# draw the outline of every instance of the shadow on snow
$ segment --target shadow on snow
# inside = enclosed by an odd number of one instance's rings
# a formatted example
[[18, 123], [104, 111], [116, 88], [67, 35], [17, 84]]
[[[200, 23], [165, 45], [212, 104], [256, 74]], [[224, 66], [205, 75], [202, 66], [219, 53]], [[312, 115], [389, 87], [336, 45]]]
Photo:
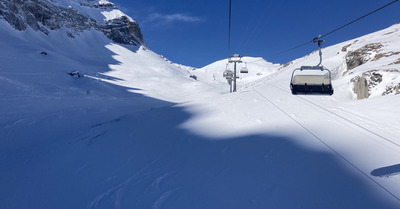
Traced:
[[[0, 203], [11, 208], [172, 208], [331, 208], [394, 208], [391, 204], [370, 191], [370, 188], [341, 165], [334, 156], [326, 153], [307, 150], [293, 143], [291, 139], [275, 135], [252, 135], [224, 140], [212, 140], [194, 135], [177, 127], [192, 116], [183, 110], [168, 103], [132, 94], [132, 99], [123, 104], [116, 100], [99, 100], [93, 111], [87, 110], [83, 115], [68, 111], [68, 121], [50, 116], [36, 123], [26, 132], [19, 136], [33, 141], [38, 136], [45, 138], [35, 143], [30, 143], [2, 151], [0, 161], [2, 165], [2, 172], [0, 193], [3, 198]], [[51, 130], [60, 130], [46, 134], [34, 130], [44, 126]], [[103, 116], [99, 116], [96, 109], [107, 108]], [[147, 106], [143, 108], [135, 108], [134, 103]], [[61, 125], [70, 127], [72, 131], [63, 130]], [[13, 158], [13, 163], [6, 162]]]
[[400, 174], [400, 164], [396, 164], [396, 165], [389, 166], [376, 169], [374, 169], [371, 173], [371, 175], [378, 177], [389, 177], [391, 176]]
[[[194, 209], [215, 208], [396, 208], [391, 203], [379, 196], [368, 186], [345, 167], [331, 154], [308, 150], [294, 143], [295, 139], [291, 139], [276, 135], [251, 135], [223, 140], [213, 140], [195, 135], [178, 127], [192, 116], [182, 109], [170, 103], [149, 98], [133, 93], [128, 93], [128, 89], [96, 80], [84, 80], [63, 79], [63, 85], [74, 87], [71, 94], [84, 89], [82, 96], [51, 98], [25, 98], [21, 101], [5, 101], [4, 107], [12, 107], [22, 111], [20, 120], [13, 115], [8, 119], [2, 121], [0, 148], [0, 207], [5, 208], [141, 208], [162, 208], [166, 209], [189, 208]], [[372, 175], [385, 175], [399, 170], [395, 167], [374, 171]], [[104, 65], [115, 62], [115, 60], [107, 60]], [[96, 67], [85, 72], [96, 72]], [[109, 69], [101, 64], [100, 69]]]

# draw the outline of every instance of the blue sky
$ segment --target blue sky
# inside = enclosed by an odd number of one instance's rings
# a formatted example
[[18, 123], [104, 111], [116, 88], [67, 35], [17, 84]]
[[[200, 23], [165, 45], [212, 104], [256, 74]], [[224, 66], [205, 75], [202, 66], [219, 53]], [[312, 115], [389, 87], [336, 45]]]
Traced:
[[[338, 0], [332, 1], [310, 0], [301, 1], [295, 0], [232, 0], [232, 24], [231, 55], [235, 53], [255, 57], [264, 57], [270, 62], [283, 64], [295, 59], [306, 55], [317, 49], [317, 45], [311, 44], [296, 50], [274, 57], [270, 56], [282, 51], [302, 44], [321, 34], [325, 34], [347, 23], [388, 3], [393, 0]], [[144, 35], [145, 40], [153, 51], [166, 57], [176, 63], [197, 67], [202, 67], [218, 60], [228, 57], [228, 11], [229, 0], [112, 0], [122, 11], [138, 21]], [[386, 28], [396, 23], [400, 23], [400, 1], [386, 8], [326, 37], [324, 47], [332, 45]]]

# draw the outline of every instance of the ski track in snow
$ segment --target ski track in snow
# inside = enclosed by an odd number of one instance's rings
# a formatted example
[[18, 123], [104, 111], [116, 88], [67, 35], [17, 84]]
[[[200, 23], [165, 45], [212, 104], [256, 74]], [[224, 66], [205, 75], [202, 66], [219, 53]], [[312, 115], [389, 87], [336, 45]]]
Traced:
[[[398, 148], [394, 150], [396, 151], [400, 151], [399, 148], [400, 148], [400, 144], [396, 142], [396, 141], [383, 136], [371, 130], [360, 125], [361, 122], [359, 118], [357, 122], [351, 121], [354, 120], [354, 117], [360, 117], [352, 113], [348, 112], [350, 111], [346, 111], [347, 114], [351, 114], [352, 118], [352, 120], [348, 119], [345, 117], [339, 114], [325, 108], [320, 105], [313, 102], [304, 98], [305, 97], [299, 96], [301, 97], [296, 97], [298, 98], [309, 103], [318, 108], [327, 112], [328, 113], [341, 119], [347, 123], [353, 126], [369, 133], [376, 136], [377, 137], [396, 146]], [[273, 87], [290, 94], [291, 93], [281, 88], [274, 85], [270, 85]], [[376, 122], [371, 125], [375, 126], [380, 125], [378, 124], [380, 123]], [[390, 127], [394, 130], [396, 129], [396, 126], [394, 126]], [[391, 146], [387, 146], [388, 148]], [[365, 117], [364, 120], [366, 119]]]
[[121, 201], [123, 196], [121, 195], [126, 188], [126, 187], [130, 186], [134, 186], [142, 181], [143, 176], [146, 176], [146, 172], [150, 172], [150, 170], [149, 170], [155, 162], [153, 162], [143, 168], [133, 175], [131, 176], [123, 182], [119, 184], [114, 187], [109, 189], [105, 192], [99, 195], [92, 201], [88, 207], [88, 209], [96, 209], [101, 202], [102, 201], [111, 197], [114, 196], [115, 200], [114, 199], [115, 207], [117, 209], [122, 208], [120, 207], [120, 203]]
[[[294, 116], [286, 111], [281, 107], [255, 89], [254, 90], [255, 92], [267, 101], [273, 105], [288, 117], [292, 119], [296, 123], [309, 133], [316, 139], [329, 148], [330, 150], [356, 170], [360, 172], [365, 177], [373, 182], [400, 202], [400, 194], [396, 194], [392, 192], [392, 191], [388, 189], [377, 180], [373, 179], [369, 174], [369, 172], [364, 171], [360, 168], [354, 163], [330, 145], [330, 143], [323, 139], [324, 137], [318, 136], [311, 130], [308, 128]], [[300, 96], [301, 97], [295, 97], [296, 99], [299, 98], [327, 112], [332, 115], [329, 117], [338, 117], [344, 121], [352, 125], [356, 128], [362, 129], [364, 131], [372, 135], [374, 139], [379, 138], [380, 140], [384, 140], [393, 144], [398, 147], [394, 148], [385, 144], [382, 144], [384, 147], [393, 151], [397, 154], [397, 157], [400, 157], [397, 153], [400, 153], [400, 146], [396, 143], [373, 132], [347, 119], [316, 104]], [[291, 93], [286, 91], [278, 87], [271, 85], [271, 86], [279, 89], [287, 94]], [[380, 151], [383, 153], [386, 151]], [[374, 147], [375, 149], [378, 147]], [[317, 109], [314, 110], [318, 111]]]

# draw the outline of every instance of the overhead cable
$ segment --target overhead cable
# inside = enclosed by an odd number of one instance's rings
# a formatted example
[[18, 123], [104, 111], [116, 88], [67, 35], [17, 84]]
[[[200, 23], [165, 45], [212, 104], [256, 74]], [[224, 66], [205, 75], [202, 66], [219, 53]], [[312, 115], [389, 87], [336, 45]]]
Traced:
[[383, 9], [395, 3], [400, 0], [395, 0], [391, 2], [371, 12], [352, 21], [340, 27], [325, 34], [320, 37], [321, 38], [325, 37], [341, 29], [358, 21], [366, 17]]
[[[337, 31], [354, 23], [364, 18], [381, 10], [399, 1], [400, 0], [395, 0], [391, 2], [374, 10], [374, 11], [368, 13], [346, 24], [331, 31], [323, 35], [318, 36], [317, 39], [320, 39], [325, 37]], [[268, 59], [294, 50], [298, 48], [302, 47], [311, 43], [314, 43], [316, 38], [314, 38], [314, 39], [305, 43], [291, 48], [280, 52], [264, 58], [264, 59]], [[254, 62], [256, 62], [255, 60]]]
[[229, 0], [229, 26], [228, 41], [228, 59], [230, 56], [230, 51], [231, 35], [231, 17], [232, 5], [231, 7], [232, 3], [232, 0]]

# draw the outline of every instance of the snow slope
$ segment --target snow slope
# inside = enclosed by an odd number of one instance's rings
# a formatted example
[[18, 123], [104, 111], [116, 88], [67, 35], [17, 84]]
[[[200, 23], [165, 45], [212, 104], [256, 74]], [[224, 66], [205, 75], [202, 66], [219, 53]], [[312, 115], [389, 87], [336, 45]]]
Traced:
[[[114, 44], [98, 31], [86, 31], [74, 39], [63, 36], [63, 29], [46, 35], [29, 29], [23, 32], [17, 31], [0, 19], [1, 32], [0, 69], [0, 208], [222, 208], [400, 208], [400, 187], [399, 162], [400, 158], [399, 107], [399, 95], [377, 96], [364, 100], [353, 100], [351, 77], [340, 76], [344, 70], [344, 54], [336, 55], [348, 42], [324, 49], [324, 64], [337, 75], [334, 83], [335, 93], [332, 97], [312, 96], [314, 97], [292, 96], [289, 91], [290, 73], [298, 66], [319, 60], [316, 53], [297, 60], [285, 68], [254, 58], [245, 57], [250, 74], [240, 75], [237, 93], [228, 94], [229, 87], [222, 77], [226, 61], [220, 61], [200, 69], [174, 64], [144, 47]], [[393, 37], [399, 37], [398, 26], [361, 38], [354, 50], [368, 41], [374, 42], [390, 31]], [[354, 68], [355, 73], [369, 66], [385, 67], [391, 60], [385, 59]], [[393, 45], [398, 39], [385, 39], [388, 48], [398, 49]], [[67, 74], [77, 70], [85, 77], [73, 78]], [[196, 75], [198, 80], [191, 79], [189, 75]], [[391, 68], [399, 69], [399, 65], [390, 65]], [[49, 55], [41, 55], [42, 50]]]
[[[128, 16], [118, 9], [116, 8], [115, 4], [107, 0], [56, 0], [54, 4], [64, 7], [72, 7], [77, 10], [81, 13], [94, 19], [97, 21], [106, 21], [116, 19], [123, 17], [127, 17], [131, 22], [136, 22], [135, 20]], [[98, 7], [104, 7], [103, 11], [99, 12]]]

